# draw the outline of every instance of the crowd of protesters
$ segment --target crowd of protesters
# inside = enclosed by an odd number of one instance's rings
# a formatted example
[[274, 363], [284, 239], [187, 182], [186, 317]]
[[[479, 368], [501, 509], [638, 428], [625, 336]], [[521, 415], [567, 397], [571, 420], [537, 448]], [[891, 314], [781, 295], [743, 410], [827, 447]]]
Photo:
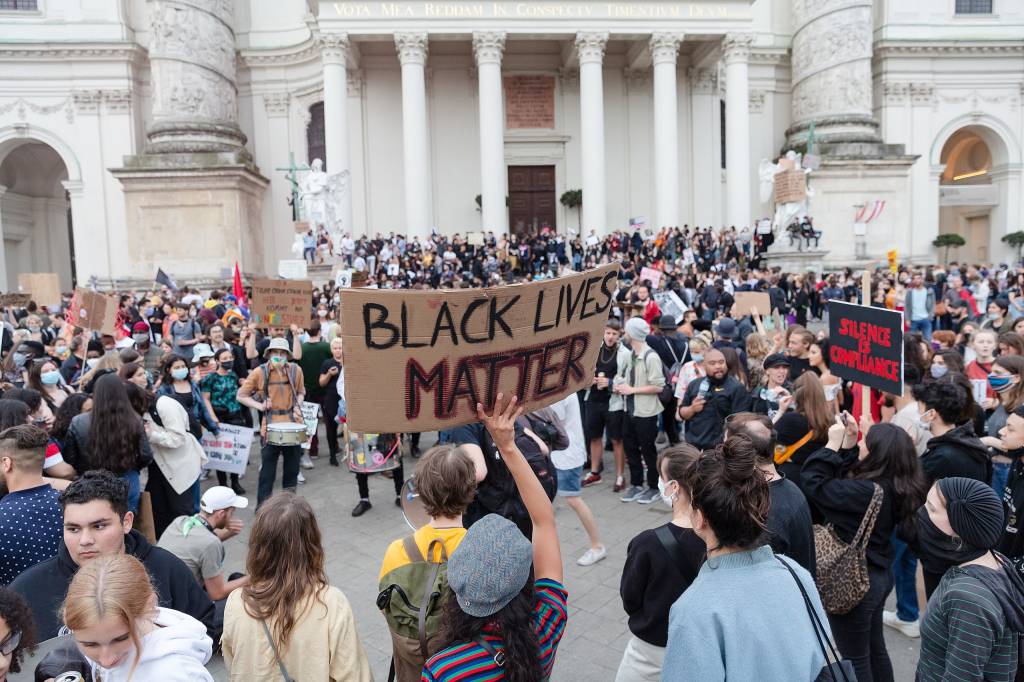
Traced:
[[[1024, 626], [1024, 270], [963, 265], [873, 271], [870, 305], [902, 311], [906, 322], [902, 395], [868, 392], [830, 372], [828, 334], [813, 331], [828, 315], [828, 300], [860, 301], [860, 272], [788, 273], [763, 265], [758, 234], [684, 228], [604, 237], [543, 235], [524, 240], [482, 234], [482, 245], [436, 235], [425, 244], [396, 237], [339, 241], [340, 266], [365, 275], [362, 286], [390, 288], [470, 287], [542, 279], [608, 262], [621, 263], [620, 283], [588, 390], [526, 415], [512, 396], [503, 396], [474, 423], [438, 435], [438, 444], [419, 455], [418, 434], [408, 449], [429, 523], [394, 541], [382, 557], [377, 605], [388, 621], [397, 680], [548, 679], [571, 612], [552, 506], [560, 496], [580, 519], [590, 548], [575, 561], [587, 567], [609, 556], [585, 496], [615, 493], [623, 504], [666, 503], [671, 522], [640, 533], [626, 547], [620, 594], [630, 633], [616, 680], [817, 679], [825, 666], [863, 682], [894, 679], [883, 635], [886, 625], [921, 641], [918, 680], [1014, 680]], [[36, 642], [71, 633], [37, 665], [40, 680], [73, 669], [94, 680], [203, 680], [212, 651], [221, 650], [233, 679], [369, 680], [371, 671], [348, 600], [374, 597], [330, 586], [317, 513], [298, 493], [326, 444], [329, 465], [341, 466], [351, 444], [344, 426], [346, 396], [337, 286], [314, 286], [308, 325], [263, 329], [249, 322], [245, 292], [155, 289], [120, 295], [115, 333], [98, 335], [70, 326], [62, 311], [29, 306], [5, 309], [0, 385], [0, 680], [19, 667]], [[250, 505], [239, 475], [209, 481], [202, 438], [227, 424], [254, 427], [261, 439], [274, 422], [299, 420], [302, 401], [319, 403], [326, 429], [306, 449], [261, 441], [255, 519], [250, 530], [244, 573], [225, 574], [226, 553], [243, 527], [235, 512]], [[733, 316], [737, 292], [766, 292], [768, 307]], [[354, 517], [371, 510], [365, 473], [360, 475]], [[836, 571], [838, 550], [847, 551], [856, 572]], [[918, 561], [928, 602], [923, 610], [916, 591]], [[392, 469], [397, 502], [405, 471]], [[272, 494], [280, 461], [282, 493]], [[883, 609], [895, 590], [896, 611]]]

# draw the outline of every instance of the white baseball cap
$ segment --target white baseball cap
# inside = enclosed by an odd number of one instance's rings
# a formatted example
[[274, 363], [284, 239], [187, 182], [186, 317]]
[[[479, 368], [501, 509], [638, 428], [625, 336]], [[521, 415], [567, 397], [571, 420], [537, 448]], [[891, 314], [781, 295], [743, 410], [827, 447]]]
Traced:
[[213, 486], [202, 495], [200, 509], [207, 513], [213, 513], [223, 509], [232, 508], [245, 509], [248, 505], [248, 499], [235, 494], [231, 488], [224, 486]]

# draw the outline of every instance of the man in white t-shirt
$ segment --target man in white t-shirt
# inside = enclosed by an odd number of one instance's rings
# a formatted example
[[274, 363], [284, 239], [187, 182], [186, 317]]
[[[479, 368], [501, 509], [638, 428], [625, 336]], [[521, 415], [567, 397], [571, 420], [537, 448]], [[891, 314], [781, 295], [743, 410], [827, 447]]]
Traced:
[[587, 458], [586, 445], [579, 399], [574, 392], [549, 407], [567, 436], [570, 444], [567, 449], [551, 451], [550, 455], [557, 474], [557, 496], [563, 498], [579, 518], [587, 533], [591, 546], [576, 562], [582, 566], [589, 566], [605, 558], [607, 553], [601, 541], [594, 517], [589, 507], [581, 497], [583, 467]]

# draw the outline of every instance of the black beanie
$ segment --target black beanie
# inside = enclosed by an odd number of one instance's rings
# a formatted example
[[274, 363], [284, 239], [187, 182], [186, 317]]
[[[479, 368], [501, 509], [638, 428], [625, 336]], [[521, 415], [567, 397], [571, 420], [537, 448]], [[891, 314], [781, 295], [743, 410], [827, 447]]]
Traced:
[[1004, 513], [1002, 504], [998, 496], [990, 486], [974, 479], [960, 477], [944, 478], [938, 482], [940, 490], [946, 501], [947, 513], [951, 528], [966, 544], [981, 549], [991, 549], [997, 544], [1001, 536], [1004, 524]]

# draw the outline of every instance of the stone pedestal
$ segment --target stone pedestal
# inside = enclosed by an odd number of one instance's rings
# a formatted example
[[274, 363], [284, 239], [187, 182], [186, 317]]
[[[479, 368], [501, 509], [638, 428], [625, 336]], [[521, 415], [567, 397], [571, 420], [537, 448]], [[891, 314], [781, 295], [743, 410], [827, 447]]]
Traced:
[[112, 170], [114, 176], [122, 183], [129, 229], [125, 255], [131, 255], [119, 270], [127, 277], [152, 278], [157, 268], [162, 268], [180, 281], [192, 282], [197, 278], [221, 278], [225, 269], [232, 269], [236, 260], [245, 273], [262, 273], [263, 234], [261, 216], [262, 198], [269, 183], [251, 164], [240, 163], [232, 154], [150, 154], [125, 158], [125, 168]]

